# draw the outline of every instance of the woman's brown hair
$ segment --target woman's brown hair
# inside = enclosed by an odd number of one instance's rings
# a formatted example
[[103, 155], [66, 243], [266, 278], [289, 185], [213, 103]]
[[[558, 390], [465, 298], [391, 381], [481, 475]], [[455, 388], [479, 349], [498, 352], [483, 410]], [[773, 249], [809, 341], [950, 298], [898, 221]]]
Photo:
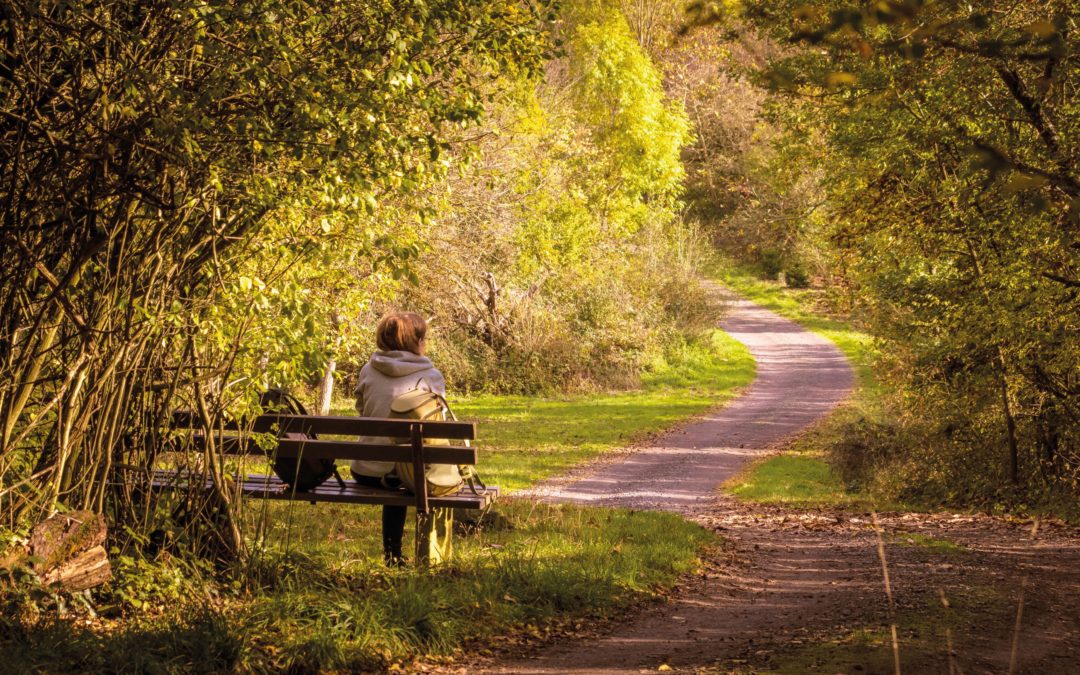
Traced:
[[397, 312], [386, 315], [380, 320], [376, 332], [376, 341], [379, 349], [385, 351], [407, 351], [417, 354], [422, 354], [422, 344], [425, 339], [427, 330], [427, 322], [419, 314], [412, 312]]

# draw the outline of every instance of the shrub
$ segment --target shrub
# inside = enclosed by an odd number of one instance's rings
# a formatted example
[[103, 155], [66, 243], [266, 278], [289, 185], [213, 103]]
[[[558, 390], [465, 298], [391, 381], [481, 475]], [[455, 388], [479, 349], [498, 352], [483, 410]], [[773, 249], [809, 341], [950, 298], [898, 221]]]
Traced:
[[785, 269], [784, 274], [786, 285], [791, 288], [803, 289], [810, 287], [810, 281], [808, 273], [801, 263], [792, 263]]

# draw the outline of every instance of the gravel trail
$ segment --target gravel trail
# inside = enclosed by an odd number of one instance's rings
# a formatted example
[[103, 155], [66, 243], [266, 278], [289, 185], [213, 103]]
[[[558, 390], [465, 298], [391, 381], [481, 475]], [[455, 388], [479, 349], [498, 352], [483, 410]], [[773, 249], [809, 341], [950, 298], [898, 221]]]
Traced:
[[[852, 368], [836, 346], [795, 323], [743, 299], [728, 296], [728, 312], [719, 326], [749, 349], [756, 362], [756, 379], [741, 396], [707, 415], [611, 461], [602, 461], [534, 489], [532, 496], [548, 501], [673, 511], [703, 523], [716, 516], [717, 486], [740, 471], [748, 462], [825, 416], [850, 394], [854, 380]], [[755, 602], [769, 582], [764, 577], [751, 581], [744, 591], [736, 589], [729, 575], [713, 575], [724, 580], [714, 584], [700, 583], [684, 598], [642, 616], [600, 640], [558, 643], [522, 661], [481, 666], [482, 671], [503, 673], [636, 672], [664, 663], [704, 664], [726, 655], [725, 641], [769, 631], [793, 619], [782, 612], [742, 611], [734, 627], [730, 600], [740, 605]], [[827, 572], [815, 575], [811, 586], [830, 577]], [[872, 568], [873, 559], [862, 556], [859, 562]], [[840, 557], [826, 552], [823, 565]], [[790, 568], [785, 576], [798, 571]]]

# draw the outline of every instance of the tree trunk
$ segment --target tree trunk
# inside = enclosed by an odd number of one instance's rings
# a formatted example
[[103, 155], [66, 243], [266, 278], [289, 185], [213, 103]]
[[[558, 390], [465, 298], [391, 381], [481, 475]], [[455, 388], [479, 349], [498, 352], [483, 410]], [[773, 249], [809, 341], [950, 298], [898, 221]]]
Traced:
[[1018, 448], [1015, 421], [1012, 412], [1008, 394], [1008, 386], [1004, 370], [1004, 360], [999, 357], [1001, 370], [1000, 379], [1000, 385], [1003, 411], [1006, 424], [1007, 439], [1009, 448], [1009, 480], [1014, 485], [1019, 485]]
[[[1002, 346], [996, 345], [999, 382], [1003, 413], [1006, 425], [1007, 440], [1009, 449], [1008, 475], [1010, 483], [1015, 486], [1019, 484], [1019, 454], [1015, 420], [1009, 399], [1008, 384], [1008, 370], [1007, 363]], [[983, 267], [974, 245], [970, 239], [965, 242], [975, 269], [980, 289], [988, 306], [994, 304], [984, 280]]]
[[336, 359], [330, 358], [326, 366], [323, 377], [319, 386], [319, 393], [317, 410], [317, 414], [322, 416], [329, 415], [331, 407], [336, 366]]

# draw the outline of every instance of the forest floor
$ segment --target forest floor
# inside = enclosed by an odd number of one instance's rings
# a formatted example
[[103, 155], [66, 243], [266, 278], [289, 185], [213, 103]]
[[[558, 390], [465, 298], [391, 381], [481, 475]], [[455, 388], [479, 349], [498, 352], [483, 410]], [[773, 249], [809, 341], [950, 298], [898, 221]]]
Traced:
[[623, 622], [609, 622], [522, 649], [520, 641], [508, 640], [500, 658], [469, 663], [468, 672], [521, 673], [630, 673], [663, 671], [717, 673], [894, 673], [890, 624], [896, 624], [902, 673], [1009, 673], [1015, 644], [1016, 673], [1075, 673], [1080, 662], [1080, 532], [1059, 523], [1040, 524], [980, 515], [940, 513], [877, 514], [895, 609], [890, 613], [872, 515], [827, 509], [810, 510], [748, 504], [723, 496], [693, 519], [723, 536], [729, 544], [706, 558], [702, 571], [686, 579], [672, 596]]
[[[749, 347], [758, 363], [758, 378], [742, 397], [712, 414], [620, 456], [610, 456], [543, 485], [533, 493], [544, 500], [675, 511], [723, 536], [727, 544], [708, 553], [701, 572], [689, 578], [666, 600], [621, 621], [571, 630], [553, 642], [507, 639], [498, 656], [460, 665], [468, 672], [527, 673], [691, 672], [894, 673], [893, 625], [903, 672], [994, 672], [1068, 673], [1080, 662], [1080, 531], [1067, 525], [952, 513], [885, 513], [875, 516], [857, 509], [803, 509], [740, 502], [715, 490], [752, 460], [777, 451], [797, 433], [827, 415], [850, 391], [853, 378], [846, 361], [832, 345], [781, 317], [746, 302], [735, 302], [722, 327]], [[889, 589], [887, 593], [882, 558], [888, 571]]]

